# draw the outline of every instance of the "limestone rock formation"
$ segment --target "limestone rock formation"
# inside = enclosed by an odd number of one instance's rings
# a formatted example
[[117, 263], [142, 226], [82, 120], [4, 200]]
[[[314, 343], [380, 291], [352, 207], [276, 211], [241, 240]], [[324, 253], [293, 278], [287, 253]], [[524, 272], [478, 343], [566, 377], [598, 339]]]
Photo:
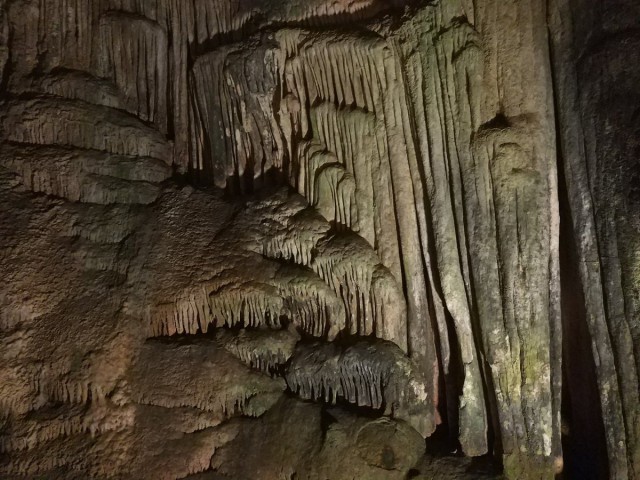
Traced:
[[[0, 0], [0, 477], [14, 479], [297, 479], [492, 478], [500, 471], [507, 479], [634, 479], [640, 477], [640, 5], [636, 0], [137, 0]], [[448, 457], [423, 451], [442, 437]]]

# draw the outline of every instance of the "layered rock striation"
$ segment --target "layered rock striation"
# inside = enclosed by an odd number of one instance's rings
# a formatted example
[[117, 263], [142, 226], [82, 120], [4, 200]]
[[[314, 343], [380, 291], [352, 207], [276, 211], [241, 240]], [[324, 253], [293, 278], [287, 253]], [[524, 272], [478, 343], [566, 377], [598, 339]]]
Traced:
[[[450, 447], [469, 457], [494, 457], [509, 479], [594, 478], [634, 479], [640, 474], [640, 323], [638, 319], [638, 156], [640, 152], [639, 75], [640, 10], [632, 0], [601, 4], [579, 0], [299, 1], [237, 0], [0, 0], [0, 273], [0, 474], [10, 478], [401, 478], [419, 474], [425, 438], [447, 435]], [[282, 447], [257, 444], [256, 435]], [[252, 452], [243, 463], [237, 452]]]

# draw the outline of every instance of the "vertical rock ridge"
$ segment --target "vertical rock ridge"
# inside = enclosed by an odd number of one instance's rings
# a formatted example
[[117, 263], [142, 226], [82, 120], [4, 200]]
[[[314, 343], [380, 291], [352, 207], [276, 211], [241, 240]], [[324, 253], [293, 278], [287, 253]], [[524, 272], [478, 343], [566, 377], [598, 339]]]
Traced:
[[[559, 129], [558, 133], [567, 195], [567, 208], [577, 258], [576, 277], [583, 295], [585, 321], [589, 334], [606, 444], [609, 475], [616, 478], [635, 478], [640, 470], [640, 435], [638, 425], [640, 403], [638, 385], [639, 366], [638, 346], [636, 273], [637, 257], [637, 222], [633, 221], [637, 211], [634, 193], [637, 174], [634, 167], [637, 147], [636, 90], [633, 85], [638, 77], [634, 45], [638, 43], [638, 9], [634, 2], [619, 2], [607, 9], [595, 5], [589, 8], [582, 2], [549, 1], [550, 40]], [[580, 466], [573, 457], [568, 464], [579, 474]], [[575, 438], [579, 438], [580, 426], [575, 426]], [[585, 11], [584, 17], [578, 17], [577, 11]], [[579, 448], [577, 441], [572, 447]]]
[[[140, 118], [156, 124], [164, 134], [167, 130], [167, 88], [168, 76], [166, 51], [168, 47], [167, 34], [160, 25], [146, 18], [115, 12], [107, 12], [100, 17], [99, 26], [100, 50], [98, 72], [102, 78], [110, 78], [124, 94], [128, 108]], [[130, 69], [132, 64], [138, 67], [134, 70]]]
[[[552, 479], [558, 474], [634, 479], [640, 473], [640, 245], [640, 177], [635, 160], [640, 150], [638, 5], [632, 0], [617, 0], [605, 6], [582, 0], [445, 0], [438, 2], [367, 0], [0, 0], [0, 273], [0, 451], [9, 454], [0, 475], [106, 478], [178, 478], [227, 470], [213, 459], [217, 449], [256, 428], [234, 417], [260, 417], [261, 429], [280, 411], [286, 386], [303, 398], [332, 405], [344, 402], [404, 421], [427, 438], [440, 423], [466, 456], [494, 455], [510, 479]], [[303, 456], [318, 458], [335, 436], [349, 431], [322, 406], [320, 437]], [[362, 446], [367, 466], [400, 475], [390, 454]], [[560, 251], [575, 253], [563, 266], [565, 293], [560, 290]], [[578, 452], [598, 452], [588, 464], [580, 469]], [[583, 447], [588, 432], [600, 432], [596, 447]], [[588, 411], [596, 414], [592, 431], [580, 424]], [[306, 472], [278, 467], [287, 478]], [[577, 408], [581, 392], [590, 396]], [[158, 463], [145, 471], [149, 457]]]

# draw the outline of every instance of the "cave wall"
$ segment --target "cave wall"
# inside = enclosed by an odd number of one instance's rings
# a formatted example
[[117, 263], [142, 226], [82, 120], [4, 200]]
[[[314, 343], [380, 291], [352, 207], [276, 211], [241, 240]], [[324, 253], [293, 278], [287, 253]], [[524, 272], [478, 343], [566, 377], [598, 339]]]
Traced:
[[[554, 478], [576, 445], [592, 441], [606, 451], [604, 465], [588, 474], [632, 479], [640, 469], [640, 328], [638, 320], [638, 156], [640, 152], [638, 8], [632, 0], [602, 3], [585, 0], [298, 1], [236, 0], [16, 0], [1, 2], [0, 47], [2, 102], [0, 110], [1, 239], [0, 340], [0, 448], [6, 459], [0, 466], [7, 475], [88, 475], [92, 478], [178, 478], [202, 472], [247, 476], [249, 467], [225, 459], [255, 431], [282, 422], [283, 394], [330, 404], [344, 403], [373, 410], [429, 438], [441, 424], [465, 455], [499, 457], [508, 478]], [[320, 428], [304, 454], [292, 451], [291, 458], [313, 457], [319, 463], [263, 475], [323, 475], [320, 465], [335, 455]], [[592, 420], [603, 437], [580, 428], [579, 418]], [[346, 420], [332, 431], [342, 439], [353, 426]], [[150, 470], [148, 458], [166, 456]], [[398, 476], [413, 465], [398, 462]]]
[[570, 214], [567, 219], [572, 228], [574, 240], [571, 245], [577, 256], [577, 282], [584, 304], [584, 321], [587, 325], [599, 392], [609, 461], [610, 478], [632, 478], [640, 472], [638, 358], [639, 338], [637, 273], [638, 235], [636, 189], [639, 129], [637, 79], [640, 9], [636, 2], [598, 2], [558, 1], [549, 10], [560, 144], [560, 159], [563, 166]]

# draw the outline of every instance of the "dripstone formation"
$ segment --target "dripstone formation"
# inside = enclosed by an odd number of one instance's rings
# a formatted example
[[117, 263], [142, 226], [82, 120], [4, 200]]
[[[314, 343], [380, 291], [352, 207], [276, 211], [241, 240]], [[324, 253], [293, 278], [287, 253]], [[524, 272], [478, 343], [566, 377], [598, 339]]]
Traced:
[[640, 476], [640, 2], [623, 0], [0, 0], [0, 477], [8, 479], [322, 480], [431, 478], [582, 479], [635, 480]]

